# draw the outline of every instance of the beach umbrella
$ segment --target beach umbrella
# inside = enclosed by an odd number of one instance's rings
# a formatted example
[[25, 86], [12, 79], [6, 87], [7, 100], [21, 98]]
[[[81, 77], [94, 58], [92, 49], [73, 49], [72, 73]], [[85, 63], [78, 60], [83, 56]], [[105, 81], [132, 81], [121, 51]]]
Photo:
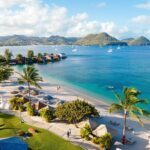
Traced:
[[40, 95], [44, 94], [46, 94], [42, 91], [39, 92]]
[[20, 92], [16, 91], [12, 91], [11, 94], [18, 94]]
[[17, 88], [19, 89], [17, 90], [21, 91], [25, 89], [23, 86], [21, 86]]
[[48, 95], [46, 95], [46, 97], [45, 95], [43, 99], [46, 100], [52, 100], [54, 98], [52, 96]]

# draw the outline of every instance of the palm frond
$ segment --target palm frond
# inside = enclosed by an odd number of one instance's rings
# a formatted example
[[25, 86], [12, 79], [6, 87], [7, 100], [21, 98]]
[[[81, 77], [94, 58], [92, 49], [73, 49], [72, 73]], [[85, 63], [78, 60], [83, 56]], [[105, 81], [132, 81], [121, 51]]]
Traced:
[[143, 115], [147, 117], [150, 117], [150, 112], [146, 110], [142, 109]]
[[141, 120], [139, 116], [135, 113], [131, 111], [129, 113], [130, 117], [134, 118], [134, 119], [140, 123], [143, 128], [144, 126], [144, 124]]
[[133, 104], [148, 104], [148, 101], [145, 99], [139, 99], [141, 100], [137, 99]]
[[143, 115], [143, 110], [140, 108], [136, 106], [132, 105], [128, 108], [129, 110], [130, 111], [131, 111], [137, 114]]
[[118, 112], [124, 109], [123, 108], [121, 105], [113, 103], [113, 105], [112, 103], [110, 107], [109, 108], [109, 113], [116, 112]]
[[120, 104], [121, 102], [121, 97], [114, 89], [113, 91], [114, 95], [119, 102]]

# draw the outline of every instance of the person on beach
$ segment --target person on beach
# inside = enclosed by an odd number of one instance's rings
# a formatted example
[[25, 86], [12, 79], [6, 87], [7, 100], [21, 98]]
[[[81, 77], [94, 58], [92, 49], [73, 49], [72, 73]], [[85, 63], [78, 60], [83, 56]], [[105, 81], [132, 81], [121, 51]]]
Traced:
[[69, 139], [70, 134], [68, 130], [67, 132], [67, 136]]
[[60, 89], [60, 86], [57, 86], [57, 93]]

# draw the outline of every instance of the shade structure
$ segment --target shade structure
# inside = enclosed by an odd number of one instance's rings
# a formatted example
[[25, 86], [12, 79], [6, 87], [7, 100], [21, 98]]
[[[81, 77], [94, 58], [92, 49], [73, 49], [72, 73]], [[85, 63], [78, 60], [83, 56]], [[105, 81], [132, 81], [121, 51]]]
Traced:
[[20, 138], [14, 137], [10, 137], [8, 138], [4, 138], [0, 139], [0, 150], [27, 150], [28, 149], [28, 145], [22, 140]]

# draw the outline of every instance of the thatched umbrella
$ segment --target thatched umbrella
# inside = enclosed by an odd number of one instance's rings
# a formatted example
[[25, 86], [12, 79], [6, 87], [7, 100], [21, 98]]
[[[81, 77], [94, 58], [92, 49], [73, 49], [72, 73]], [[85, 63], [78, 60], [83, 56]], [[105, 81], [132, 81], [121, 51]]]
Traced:
[[18, 94], [20, 92], [16, 91], [12, 91], [11, 94]]
[[31, 91], [32, 96], [33, 95], [34, 96], [39, 95], [39, 91], [34, 89]]

